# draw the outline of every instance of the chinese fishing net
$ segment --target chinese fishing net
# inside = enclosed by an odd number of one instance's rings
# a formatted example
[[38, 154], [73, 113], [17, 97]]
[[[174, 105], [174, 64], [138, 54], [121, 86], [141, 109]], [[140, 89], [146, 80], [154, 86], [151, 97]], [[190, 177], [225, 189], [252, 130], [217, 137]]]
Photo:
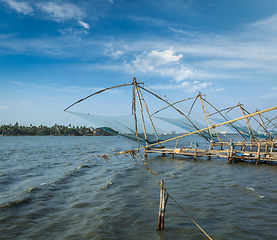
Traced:
[[89, 122], [94, 126], [103, 129], [111, 134], [119, 137], [123, 137], [127, 139], [137, 141], [137, 136], [141, 144], [146, 144], [146, 142], [150, 143], [154, 143], [162, 140], [166, 140], [166, 136], [163, 130], [155, 127], [156, 132], [158, 136], [158, 140], [157, 138], [154, 129], [150, 123], [145, 121], [145, 129], [147, 137], [145, 139], [144, 129], [142, 119], [137, 118], [137, 127], [138, 137], [136, 134], [135, 120], [133, 115], [119, 116], [110, 117], [97, 115], [87, 114], [72, 112], [68, 111], [68, 112], [81, 118]]

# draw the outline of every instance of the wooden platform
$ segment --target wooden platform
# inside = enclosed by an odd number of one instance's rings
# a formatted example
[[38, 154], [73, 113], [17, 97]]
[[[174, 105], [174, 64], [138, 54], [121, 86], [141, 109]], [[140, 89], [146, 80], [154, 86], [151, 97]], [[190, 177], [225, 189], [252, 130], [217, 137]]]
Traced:
[[218, 157], [227, 159], [228, 163], [240, 161], [247, 161], [254, 162], [257, 164], [261, 162], [270, 163], [277, 162], [277, 141], [266, 141], [246, 142], [223, 142], [211, 143], [209, 149], [193, 148], [192, 147], [186, 148], [176, 148], [172, 149], [163, 147], [149, 148], [145, 149], [145, 153], [146, 157], [149, 153], [163, 154], [164, 155], [169, 154], [173, 157], [176, 155], [191, 157], [195, 160], [200, 157], [208, 157], [209, 159], [212, 157]]

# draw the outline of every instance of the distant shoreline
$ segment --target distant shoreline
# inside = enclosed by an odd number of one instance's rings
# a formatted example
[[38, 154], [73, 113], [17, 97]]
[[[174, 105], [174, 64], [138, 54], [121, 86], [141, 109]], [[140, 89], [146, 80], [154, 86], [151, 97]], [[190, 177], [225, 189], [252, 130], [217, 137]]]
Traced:
[[84, 137], [82, 136], [90, 137], [105, 136], [115, 136], [113, 135], [109, 134], [111, 135], [0, 135], [0, 137]]
[[77, 127], [73, 126], [72, 127], [70, 123], [68, 126], [62, 125], [58, 125], [56, 124], [51, 127], [45, 126], [39, 125], [41, 126], [32, 126], [34, 125], [26, 126], [22, 126], [17, 123], [13, 125], [1, 125], [0, 128], [0, 136], [113, 136], [118, 134], [118, 132], [108, 127], [103, 127], [97, 128], [81, 126], [81, 127], [77, 126]]

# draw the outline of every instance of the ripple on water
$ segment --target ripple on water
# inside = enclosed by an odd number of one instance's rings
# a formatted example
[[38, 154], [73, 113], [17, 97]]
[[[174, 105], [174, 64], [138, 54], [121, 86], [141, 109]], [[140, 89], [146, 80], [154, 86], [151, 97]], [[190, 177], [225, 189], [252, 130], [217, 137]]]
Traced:
[[[155, 228], [158, 215], [160, 188], [146, 168], [138, 158], [139, 167], [132, 158], [126, 157], [110, 158], [112, 165], [107, 164], [104, 159], [84, 156], [76, 147], [74, 141], [78, 141], [78, 146], [93, 153], [97, 152], [101, 153], [117, 151], [122, 149], [116, 138], [98, 138], [80, 137], [73, 141], [70, 137], [61, 138], [57, 137], [45, 138], [23, 138], [15, 143], [10, 137], [12, 149], [10, 153], [4, 156], [8, 161], [0, 161], [0, 178], [1, 184], [0, 209], [0, 225], [1, 237], [11, 239], [124, 239], [207, 239], [195, 225], [170, 198], [165, 215], [165, 231], [156, 232]], [[210, 234], [213, 239], [275, 239], [277, 226], [275, 221], [277, 204], [276, 173], [276, 167], [262, 169], [263, 167], [244, 164], [227, 164], [217, 159], [208, 161], [204, 159], [198, 161], [188, 158], [149, 157], [146, 162], [158, 180], [165, 180], [165, 185], [168, 191], [202, 228]], [[8, 152], [0, 145], [2, 155]], [[26, 144], [27, 140], [29, 148], [24, 148], [22, 144]]]

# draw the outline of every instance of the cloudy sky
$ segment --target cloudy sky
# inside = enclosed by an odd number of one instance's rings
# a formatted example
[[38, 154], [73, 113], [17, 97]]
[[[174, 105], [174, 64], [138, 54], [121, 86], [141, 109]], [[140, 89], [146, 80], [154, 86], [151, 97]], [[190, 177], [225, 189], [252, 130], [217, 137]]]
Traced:
[[[148, 1], [102, 0], [78, 1], [0, 0], [0, 124], [13, 124], [17, 122], [22, 125], [38, 125], [69, 124], [84, 125], [83, 121], [63, 111], [70, 104], [102, 88], [131, 82], [133, 75], [159, 93], [174, 101], [194, 96], [200, 91], [225, 106], [231, 106], [240, 102], [251, 109], [264, 109], [277, 105], [277, 1], [267, 0], [171, 0]], [[131, 113], [130, 109], [131, 95], [128, 89], [113, 91], [102, 98], [93, 100], [80, 110], [103, 115], [118, 115]], [[120, 103], [120, 98], [124, 99], [126, 106]], [[110, 106], [112, 110], [107, 111], [105, 106]]]

